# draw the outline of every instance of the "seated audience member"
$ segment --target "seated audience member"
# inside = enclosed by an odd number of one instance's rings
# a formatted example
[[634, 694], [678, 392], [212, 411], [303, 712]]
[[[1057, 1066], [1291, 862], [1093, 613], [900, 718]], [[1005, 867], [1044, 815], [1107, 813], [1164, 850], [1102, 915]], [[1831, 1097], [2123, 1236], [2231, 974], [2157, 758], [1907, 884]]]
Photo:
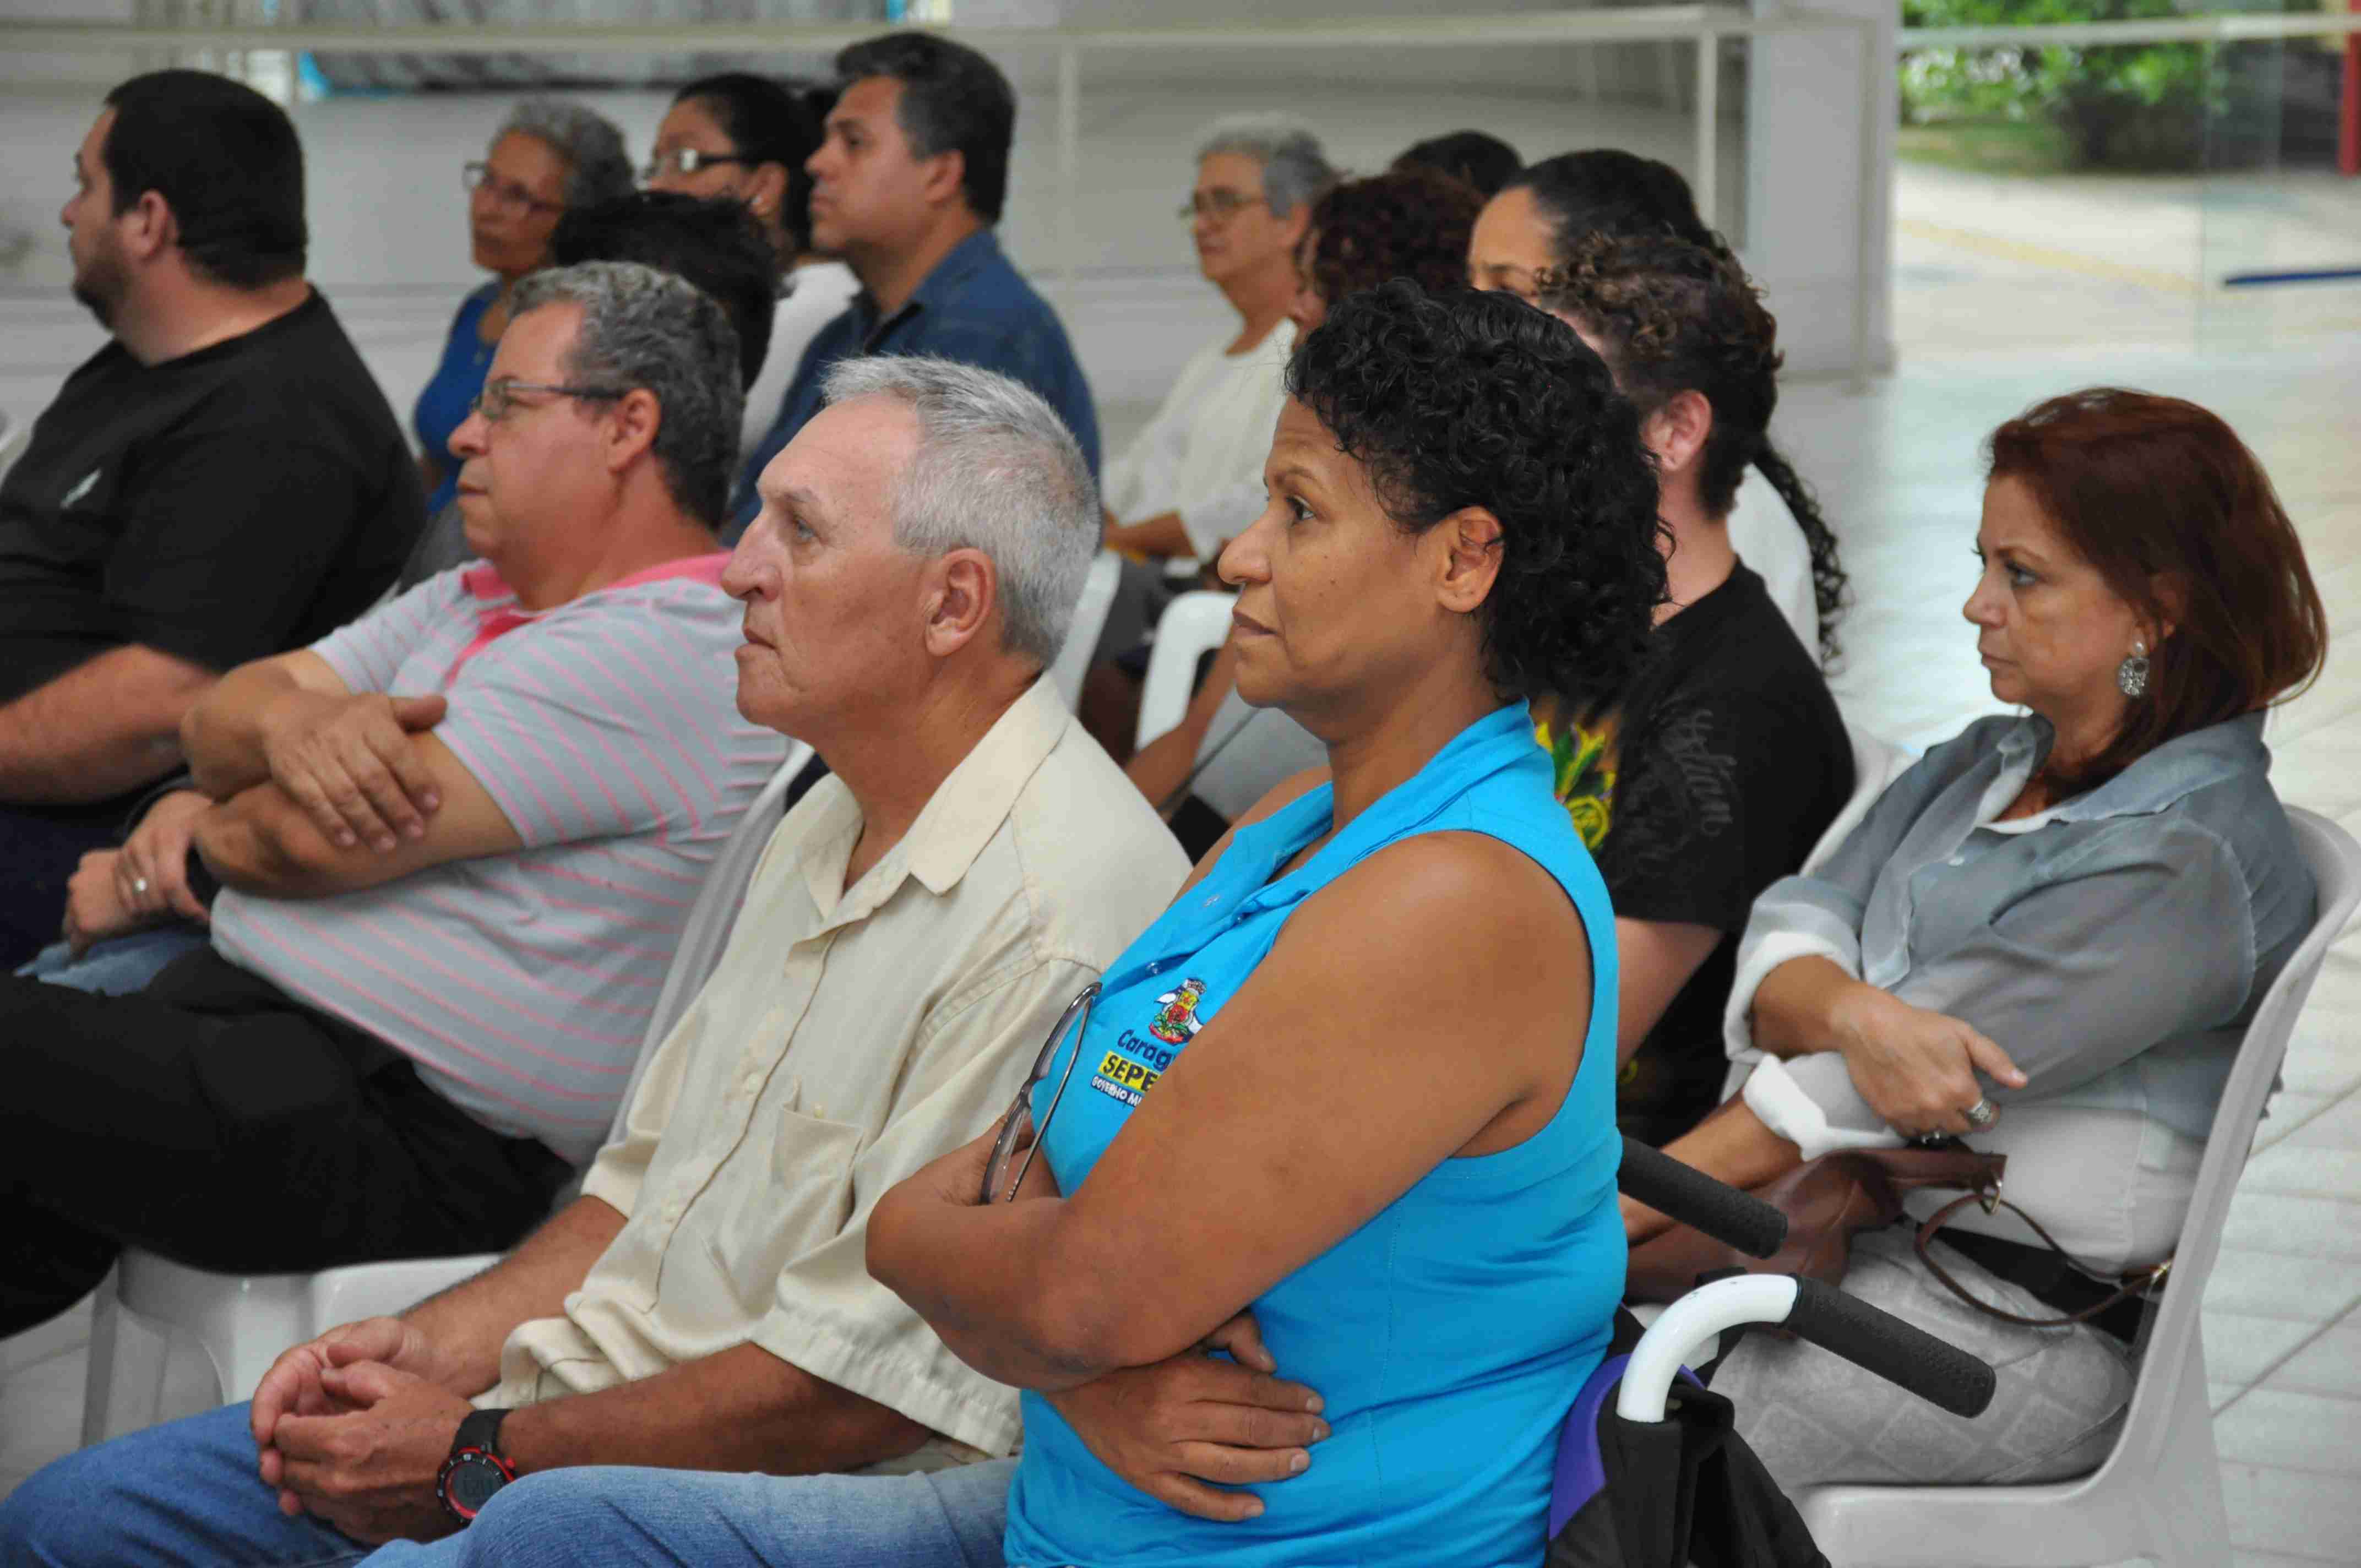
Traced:
[[[1730, 1049], [1763, 1057], [1741, 1097], [1667, 1152], [1743, 1188], [1826, 1152], [1951, 1134], [2008, 1158], [2005, 1198], [2054, 1235], [2070, 1265], [2011, 1212], [1966, 1205], [1917, 1258], [1911, 1232], [1952, 1193], [1914, 1196], [1907, 1224], [1857, 1236], [1842, 1287], [1997, 1367], [1998, 1398], [1974, 1421], [1946, 1415], [1806, 1346], [1748, 1337], [1713, 1382], [1780, 1485], [2040, 1482], [2086, 1473], [2113, 1447], [2130, 1386], [2137, 1298], [2105, 1308], [2119, 1277], [2165, 1261], [2175, 1249], [2222, 1088], [2253, 1011], [2315, 918], [2315, 889], [2268, 774], [2264, 709], [2308, 683], [2326, 654], [2327, 621], [2294, 530], [2254, 456], [2215, 415], [2177, 399], [2100, 388], [2049, 400], [1996, 431], [1975, 547], [1982, 566], [1964, 609], [1995, 697], [2029, 714], [1978, 720], [1896, 780], [1822, 868], [1776, 883], [1755, 905], [1729, 1005]], [[2048, 1328], [2011, 1324], [1968, 1305], [1930, 1277], [1933, 1261], [1978, 1300]], [[1635, 1242], [1664, 1229], [1663, 1216], [1626, 1206]]]
[[[177, 1564], [205, 1552], [246, 1563], [350, 1562], [363, 1542], [446, 1537], [463, 1522], [437, 1498], [436, 1479], [448, 1456], [468, 1445], [524, 1474], [518, 1489], [567, 1482], [566, 1467], [625, 1464], [830, 1473], [865, 1469], [897, 1480], [818, 1476], [795, 1485], [817, 1498], [813, 1532], [829, 1528], [832, 1493], [868, 1485], [913, 1499], [940, 1520], [980, 1505], [994, 1519], [1005, 1471], [968, 1464], [1017, 1444], [1015, 1392], [962, 1365], [917, 1316], [863, 1271], [871, 1210], [896, 1182], [976, 1135], [1004, 1112], [1049, 1030], [1160, 908], [1187, 867], [1153, 816], [1039, 677], [1060, 641], [1100, 532], [1094, 490], [1077, 444], [1036, 394], [992, 372], [917, 357], [860, 359], [830, 375], [830, 406], [800, 431], [763, 476], [763, 510], [734, 556], [723, 586], [744, 604], [737, 700], [752, 719], [810, 740], [833, 770], [785, 818], [757, 871], [719, 969], [648, 1068], [620, 1137], [598, 1156], [581, 1197], [480, 1277], [412, 1310], [338, 1328], [282, 1355], [248, 1405], [155, 1429], [57, 1464], [0, 1504], [0, 1557], [53, 1563]], [[385, 1563], [514, 1562], [514, 1539], [483, 1523], [438, 1545], [390, 1549]], [[620, 1499], [631, 1471], [573, 1470]], [[587, 1538], [549, 1538], [572, 1561], [601, 1561]], [[472, 1464], [471, 1511], [500, 1476]]]
[[[972, 1366], [1025, 1394], [1023, 1458], [923, 1481], [609, 1471], [522, 1476], [445, 1553], [389, 1550], [372, 1566], [513, 1563], [558, 1541], [578, 1560], [724, 1568], [973, 1568], [977, 1563], [1294, 1563], [1332, 1558], [1447, 1565], [1539, 1560], [1558, 1428], [1606, 1343], [1622, 1277], [1610, 1105], [1614, 939], [1603, 886], [1550, 793], [1547, 761], [1531, 745], [1526, 692], [1611, 689], [1642, 656], [1665, 576], [1654, 543], [1654, 492], [1632, 411], [1575, 335], [1544, 315], [1456, 287], [1439, 298], [1401, 281], [1347, 302], [1296, 350], [1268, 468], [1273, 502], [1221, 560], [1251, 624], [1240, 680], [1255, 701], [1286, 706], [1323, 738], [1336, 766], [1274, 792], [1147, 932], [1107, 966], [1107, 986], [1075, 1025], [1059, 1027], [1002, 1125], [1019, 1132], [1010, 1162], [992, 1158], [993, 1129], [889, 1190], [867, 1224], [867, 1263]], [[1421, 954], [1426, 983], [1400, 987], [1402, 953]], [[1268, 1376], [1272, 1357], [1325, 1395]], [[1370, 997], [1384, 996], [1388, 1028], [1367, 1028]], [[1242, 1364], [1200, 1354], [1210, 1337]]]
[[[1574, 246], [1594, 234], [1632, 236], [1673, 236], [1735, 260], [1725, 243], [1701, 222], [1686, 181], [1668, 165], [1616, 149], [1598, 149], [1554, 157], [1525, 170], [1485, 206], [1470, 243], [1468, 277], [1477, 286], [1536, 298], [1536, 274], [1565, 266]], [[1731, 505], [1728, 526], [1733, 548], [1758, 575], [1801, 641], [1828, 664], [1837, 654], [1836, 629], [1847, 586], [1835, 540], [1807, 487], [1767, 440], [1744, 473]]]
[[[1321, 324], [1331, 304], [1400, 276], [1433, 292], [1442, 292], [1458, 280], [1464, 269], [1465, 247], [1481, 201], [1461, 184], [1429, 169], [1411, 169], [1341, 182], [1319, 196], [1300, 248], [1290, 320], [1294, 333], [1307, 333]], [[1242, 813], [1282, 779], [1322, 762], [1324, 754], [1312, 736], [1277, 707], [1251, 707], [1235, 694], [1235, 639], [1210, 664], [1180, 725], [1130, 754], [1126, 773], [1169, 819], [1184, 850], [1201, 856]], [[1115, 708], [1126, 751], [1137, 721], [1138, 685], [1118, 688], [1102, 677], [1087, 695], [1109, 704], [1119, 692], [1125, 702]], [[1197, 767], [1210, 734], [1216, 749]]]
[[1390, 167], [1397, 170], [1411, 167], [1430, 168], [1462, 181], [1484, 198], [1491, 198], [1521, 171], [1521, 159], [1511, 146], [1489, 134], [1469, 128], [1417, 142], [1399, 155]]
[[815, 252], [812, 243], [810, 204], [813, 181], [805, 165], [822, 143], [821, 123], [835, 96], [741, 71], [699, 78], [680, 90], [661, 124], [644, 179], [648, 190], [740, 201], [762, 225], [774, 248], [778, 277], [765, 374], [749, 379], [741, 447], [751, 452], [768, 430], [809, 341], [851, 303], [861, 284], [844, 262]]
[[420, 394], [412, 412], [430, 518], [443, 511], [454, 500], [458, 464], [448, 448], [451, 436], [469, 416], [511, 313], [513, 289], [520, 279], [552, 262], [548, 242], [565, 212], [611, 199], [633, 189], [632, 172], [621, 132], [592, 110], [556, 99], [534, 98], [520, 103], [494, 136], [483, 160], [464, 164], [471, 261], [494, 279], [466, 297], [454, 319], [438, 367]]
[[1596, 854], [1614, 900], [1622, 961], [1618, 1112], [1624, 1132], [1655, 1145], [1688, 1130], [1717, 1103], [1727, 1071], [1719, 1022], [1741, 935], [1756, 895], [1800, 866], [1852, 793], [1854, 774], [1850, 740], [1822, 673], [1731, 544], [1726, 521], [1741, 472], [1763, 448], [1777, 394], [1776, 323], [1734, 261], [1671, 237], [1620, 240], [1597, 236], [1576, 246], [1567, 272], [1542, 274], [1543, 302], [1604, 356], [1623, 393], [1639, 407], [1659, 477], [1671, 584], [1650, 665], [1611, 704], [1588, 708], [1569, 700], [1548, 705], [1536, 736], [1554, 759], [1557, 794]]
[[763, 437], [750, 449], [741, 466], [728, 538], [747, 527], [761, 505], [756, 482], [770, 461], [823, 404], [825, 374], [840, 358], [884, 353], [939, 356], [1000, 372], [1040, 394], [1073, 431], [1093, 477], [1099, 466], [1098, 427], [1087, 382], [1055, 313], [1005, 258], [994, 231], [1003, 211], [1016, 109], [1013, 89], [995, 65], [972, 49], [927, 32], [894, 32], [848, 47], [835, 60], [842, 92], [827, 117], [825, 141], [807, 165], [815, 183], [810, 199], [813, 247], [844, 260], [862, 284], [851, 305], [811, 341]]
[[[60, 984], [112, 994], [140, 989], [182, 951], [203, 945], [206, 911], [187, 891], [181, 872], [201, 796], [192, 795], [169, 811], [154, 800], [137, 819], [122, 850], [86, 853], [65, 898], [67, 939], [46, 949], [23, 972]], [[635, 262], [682, 276], [721, 305], [737, 336], [739, 370], [745, 377], [758, 367], [772, 320], [769, 249], [737, 203], [635, 192], [610, 202], [568, 213], [552, 237], [552, 253], [560, 267], [595, 260]], [[475, 557], [462, 509], [454, 505], [432, 520], [403, 569], [404, 589]], [[103, 938], [95, 928], [136, 915], [141, 928]]]
[[68, 378], [0, 486], [0, 969], [18, 966], [53, 938], [79, 857], [111, 841], [139, 791], [178, 767], [181, 718], [224, 669], [313, 640], [366, 609], [388, 586], [421, 524], [421, 490], [396, 418], [324, 299], [306, 283], [302, 152], [287, 115], [251, 89], [217, 76], [177, 69], [137, 77], [115, 88], [74, 156], [77, 191], [63, 209], [76, 294], [114, 338]]
[[[33, 1327], [86, 1294], [126, 1244], [218, 1270], [269, 1272], [507, 1245], [545, 1212], [554, 1191], [606, 1133], [703, 868], [784, 753], [776, 736], [734, 718], [722, 669], [739, 638], [711, 531], [725, 500], [737, 411], [733, 337], [719, 308], [684, 282], [642, 268], [602, 265], [543, 273], [522, 283], [478, 414], [457, 433], [461, 503], [485, 565], [440, 576], [303, 650], [239, 667], [192, 707], [182, 738], [198, 789], [157, 806], [186, 820], [196, 862], [149, 872], [201, 903], [212, 881], [211, 948], [183, 955], [138, 994], [106, 998], [13, 977], [0, 981], [11, 1092], [0, 1098], [0, 1170], [10, 1263], [0, 1274], [0, 1335]], [[146, 909], [82, 914], [100, 930], [137, 921]]]
[[[571, 210], [557, 224], [548, 246], [554, 265], [569, 266], [589, 261], [633, 262], [683, 277], [721, 305], [736, 334], [739, 370], [750, 386], [770, 355], [775, 298], [775, 267], [769, 241], [736, 202], [636, 191], [594, 206]], [[432, 516], [402, 570], [401, 583], [406, 588], [474, 557], [460, 510], [453, 505]]]
[[1201, 139], [1195, 184], [1180, 214], [1189, 224], [1200, 270], [1240, 317], [1239, 329], [1225, 342], [1207, 344], [1190, 358], [1156, 415], [1128, 447], [1107, 466], [1103, 493], [1109, 518], [1108, 546], [1137, 554], [1214, 559], [1223, 542], [1241, 532], [1264, 510], [1260, 469], [1281, 403], [1283, 370], [1295, 336], [1287, 314], [1296, 291], [1296, 258], [1313, 202], [1336, 176], [1312, 131], [1290, 116], [1258, 115], [1219, 121]]

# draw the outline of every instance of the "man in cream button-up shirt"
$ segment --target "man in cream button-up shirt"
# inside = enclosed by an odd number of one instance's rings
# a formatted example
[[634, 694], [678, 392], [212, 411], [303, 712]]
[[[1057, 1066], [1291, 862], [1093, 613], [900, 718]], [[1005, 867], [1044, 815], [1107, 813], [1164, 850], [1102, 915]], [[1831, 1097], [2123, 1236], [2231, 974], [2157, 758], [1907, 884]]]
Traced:
[[746, 607], [736, 702], [744, 717], [809, 741], [833, 770], [789, 815], [767, 849], [715, 974], [649, 1062], [620, 1136], [597, 1157], [581, 1196], [488, 1272], [403, 1314], [346, 1325], [283, 1354], [251, 1401], [89, 1452], [90, 1474], [53, 1467], [54, 1492], [105, 1504], [23, 1510], [3, 1522], [32, 1531], [0, 1556], [108, 1564], [221, 1557], [256, 1564], [349, 1560], [365, 1541], [442, 1540], [401, 1561], [455, 1563], [468, 1541], [436, 1490], [445, 1459], [470, 1466], [478, 1504], [500, 1484], [484, 1460], [458, 1457], [457, 1437], [519, 1475], [588, 1464], [796, 1474], [939, 1469], [1011, 1451], [1019, 1440], [1016, 1395], [969, 1369], [864, 1268], [865, 1221], [881, 1194], [924, 1165], [987, 1132], [1005, 1112], [1064, 1007], [1163, 909], [1188, 870], [1174, 839], [1039, 676], [1060, 643], [1100, 530], [1095, 491], [1072, 437], [1039, 397], [988, 371], [919, 357], [850, 361], [830, 372], [831, 402], [763, 472], [763, 507], [721, 580]]

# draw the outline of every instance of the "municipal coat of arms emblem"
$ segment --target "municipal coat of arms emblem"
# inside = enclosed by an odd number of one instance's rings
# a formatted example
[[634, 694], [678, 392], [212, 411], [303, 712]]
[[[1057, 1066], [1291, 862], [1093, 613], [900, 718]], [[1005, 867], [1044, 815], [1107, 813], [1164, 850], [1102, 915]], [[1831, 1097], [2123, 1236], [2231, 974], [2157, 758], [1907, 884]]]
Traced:
[[1205, 991], [1205, 982], [1196, 978], [1185, 979], [1175, 990], [1156, 998], [1160, 1006], [1148, 1025], [1149, 1033], [1157, 1038], [1171, 1045], [1184, 1045], [1202, 1025], [1193, 1014]]

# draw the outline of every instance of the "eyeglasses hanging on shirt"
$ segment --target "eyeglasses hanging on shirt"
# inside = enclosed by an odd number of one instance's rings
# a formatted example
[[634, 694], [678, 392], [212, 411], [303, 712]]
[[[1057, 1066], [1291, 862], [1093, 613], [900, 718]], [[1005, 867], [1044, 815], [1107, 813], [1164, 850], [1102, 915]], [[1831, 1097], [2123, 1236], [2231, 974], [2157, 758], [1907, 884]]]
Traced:
[[[1000, 1125], [987, 1163], [980, 1202], [1013, 1201], [1054, 1118], [1079, 1057], [1079, 1041], [1102, 987], [1094, 981], [1075, 996], [1052, 1027], [1024, 1083]], [[1060, 1047], [1071, 1037], [1077, 1041], [1036, 1131], [1028, 1111], [1034, 1090], [1048, 1078]], [[1021, 1151], [1023, 1157], [1011, 1173], [1010, 1165]]]

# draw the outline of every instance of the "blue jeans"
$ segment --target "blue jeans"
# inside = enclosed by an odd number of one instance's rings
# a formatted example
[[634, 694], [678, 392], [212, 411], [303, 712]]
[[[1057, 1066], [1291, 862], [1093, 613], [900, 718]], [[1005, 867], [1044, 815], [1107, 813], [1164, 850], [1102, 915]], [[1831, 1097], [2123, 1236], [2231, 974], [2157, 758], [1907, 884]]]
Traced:
[[0, 1563], [14, 1568], [159, 1568], [220, 1563], [290, 1568], [335, 1568], [367, 1560], [377, 1568], [454, 1568], [466, 1563], [503, 1568], [788, 1565], [797, 1568], [998, 1568], [1012, 1460], [919, 1475], [776, 1477], [591, 1466], [528, 1475], [499, 1493], [470, 1529], [435, 1543], [395, 1543], [377, 1552], [312, 1518], [287, 1519], [260, 1478], [244, 1403], [87, 1448], [45, 1467], [0, 1503]]
[[141, 991], [168, 965], [185, 953], [208, 945], [208, 933], [191, 925], [176, 925], [99, 941], [77, 959], [67, 944], [60, 942], [45, 948], [16, 972], [22, 976], [103, 995], [121, 995]]
[[397, 1543], [367, 1559], [368, 1568], [1002, 1568], [1002, 1537], [1015, 1461], [1007, 1459], [920, 1475], [886, 1476], [817, 1475], [790, 1477], [617, 1467], [583, 1467], [529, 1475], [497, 1494], [467, 1530], [433, 1544]]

